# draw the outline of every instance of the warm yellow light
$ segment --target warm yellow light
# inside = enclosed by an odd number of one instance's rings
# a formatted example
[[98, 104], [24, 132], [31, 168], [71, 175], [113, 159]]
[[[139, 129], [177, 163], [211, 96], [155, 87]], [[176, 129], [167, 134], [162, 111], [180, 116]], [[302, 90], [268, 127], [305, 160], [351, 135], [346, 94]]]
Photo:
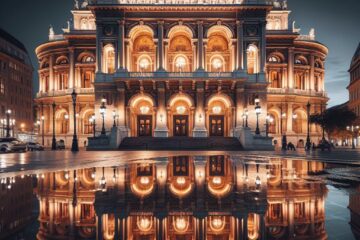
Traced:
[[219, 185], [223, 182], [222, 181], [221, 177], [214, 177], [212, 180], [213, 183], [217, 185]]
[[174, 227], [177, 232], [181, 233], [186, 232], [186, 231], [188, 227], [188, 222], [186, 218], [182, 216], [175, 218], [175, 222]]
[[214, 217], [212, 217], [212, 219], [210, 223], [211, 229], [214, 231], [218, 231], [222, 230], [225, 226], [225, 221], [222, 217], [216, 216]]
[[184, 177], [178, 177], [176, 180], [177, 184], [182, 185], [184, 185], [186, 181]]
[[187, 109], [183, 106], [178, 106], [176, 109], [177, 113], [180, 114], [184, 114], [186, 110]]
[[152, 226], [152, 222], [150, 218], [151, 217], [147, 217], [143, 216], [145, 217], [139, 217], [137, 220], [137, 225], [139, 229], [143, 232], [149, 232], [147, 231], [151, 230]]
[[223, 63], [221, 59], [219, 58], [214, 58], [212, 61], [212, 65], [216, 70], [220, 70], [223, 65]]
[[150, 110], [151, 109], [147, 106], [141, 106], [140, 109], [141, 114], [147, 114]]
[[139, 61], [139, 65], [141, 70], [145, 70], [149, 67], [150, 63], [148, 59], [144, 57], [145, 58], [143, 58]]
[[141, 177], [140, 179], [140, 183], [144, 185], [145, 185], [149, 184], [150, 180], [148, 177]]
[[21, 125], [21, 128], [25, 128], [25, 123], [21, 123], [20, 127]]
[[214, 106], [212, 109], [213, 113], [216, 114], [220, 114], [222, 110], [221, 106]]
[[176, 67], [182, 69], [184, 66], [185, 68], [186, 62], [186, 61], [185, 57], [181, 56], [179, 56], [178, 58], [177, 56], [175, 63]]

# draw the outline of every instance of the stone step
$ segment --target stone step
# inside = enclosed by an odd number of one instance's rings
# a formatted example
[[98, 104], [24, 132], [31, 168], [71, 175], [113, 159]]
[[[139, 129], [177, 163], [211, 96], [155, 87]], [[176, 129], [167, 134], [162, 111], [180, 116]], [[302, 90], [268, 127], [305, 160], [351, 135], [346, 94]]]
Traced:
[[230, 137], [213, 137], [203, 138], [181, 137], [158, 138], [152, 137], [129, 137], [124, 139], [119, 147], [120, 150], [232, 150], [234, 151], [243, 149], [238, 139]]

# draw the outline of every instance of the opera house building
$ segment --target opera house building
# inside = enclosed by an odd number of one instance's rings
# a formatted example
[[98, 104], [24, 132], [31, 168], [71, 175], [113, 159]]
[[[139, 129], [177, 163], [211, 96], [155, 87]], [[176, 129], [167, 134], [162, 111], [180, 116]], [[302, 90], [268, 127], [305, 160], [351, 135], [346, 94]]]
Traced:
[[[328, 100], [324, 87], [324, 67], [328, 49], [316, 40], [314, 28], [308, 35], [301, 35], [294, 22], [289, 21], [290, 11], [285, 0], [95, 0], [91, 1], [75, 1], [71, 20], [59, 35], [51, 26], [48, 40], [35, 49], [40, 64], [38, 69], [40, 86], [35, 99], [45, 145], [50, 146], [54, 130], [57, 140], [63, 139], [67, 146], [71, 145], [72, 134], [76, 125], [80, 145], [95, 132], [110, 136], [114, 128], [119, 139], [145, 137], [190, 137], [194, 138], [231, 137], [237, 138], [245, 146], [245, 140], [254, 137], [254, 142], [264, 140], [267, 132], [274, 139], [269, 142], [280, 144], [282, 135], [286, 135], [288, 140], [300, 147], [304, 145], [308, 130], [313, 142], [317, 143], [321, 137], [321, 129], [314, 125], [308, 126], [308, 114], [318, 113], [325, 109]], [[74, 110], [71, 93], [77, 92], [77, 103]], [[101, 124], [104, 118], [104, 129]]]

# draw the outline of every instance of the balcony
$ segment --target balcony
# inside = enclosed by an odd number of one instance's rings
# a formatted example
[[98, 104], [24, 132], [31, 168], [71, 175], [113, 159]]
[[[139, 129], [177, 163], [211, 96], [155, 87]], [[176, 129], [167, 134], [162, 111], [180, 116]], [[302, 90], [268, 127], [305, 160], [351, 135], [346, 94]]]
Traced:
[[[36, 98], [52, 97], [56, 97], [70, 95], [73, 91], [73, 89], [66, 89], [64, 90], [55, 90], [47, 92], [40, 92], [36, 94]], [[79, 94], [93, 94], [95, 93], [94, 88], [78, 88], [77, 90], [76, 88], [76, 93]]]
[[327, 93], [324, 91], [307, 90], [295, 89], [276, 88], [268, 88], [268, 94], [272, 94], [289, 95], [299, 95], [304, 96], [321, 97], [327, 97]]
[[119, 0], [97, 0], [96, 2], [92, 2], [91, 5], [120, 5], [118, 4], [125, 5], [148, 5], [152, 4], [157, 5], [241, 5], [266, 5], [264, 4], [272, 5], [272, 2], [268, 0], [219, 0], [215, 1], [211, 0], [187, 0], [183, 1], [175, 0]]

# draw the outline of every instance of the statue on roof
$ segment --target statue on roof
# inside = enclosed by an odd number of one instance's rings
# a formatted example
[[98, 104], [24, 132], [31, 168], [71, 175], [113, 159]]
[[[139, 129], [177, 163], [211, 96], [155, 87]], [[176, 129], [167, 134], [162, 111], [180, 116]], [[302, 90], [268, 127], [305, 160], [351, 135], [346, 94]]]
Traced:
[[287, 9], [288, 8], [287, 1], [288, 0], [284, 0], [282, 3], [282, 9]]
[[89, 4], [87, 0], [84, 0], [82, 4], [81, 5], [82, 10], [83, 9], [87, 8], [87, 7]]
[[80, 8], [79, 1], [80, 0], [74, 0], [74, 9], [79, 9]]
[[315, 40], [315, 29], [313, 28], [311, 28], [309, 33], [309, 37], [313, 40]]
[[281, 3], [277, 0], [275, 0], [273, 3], [274, 8], [278, 8], [277, 9], [281, 8]]

